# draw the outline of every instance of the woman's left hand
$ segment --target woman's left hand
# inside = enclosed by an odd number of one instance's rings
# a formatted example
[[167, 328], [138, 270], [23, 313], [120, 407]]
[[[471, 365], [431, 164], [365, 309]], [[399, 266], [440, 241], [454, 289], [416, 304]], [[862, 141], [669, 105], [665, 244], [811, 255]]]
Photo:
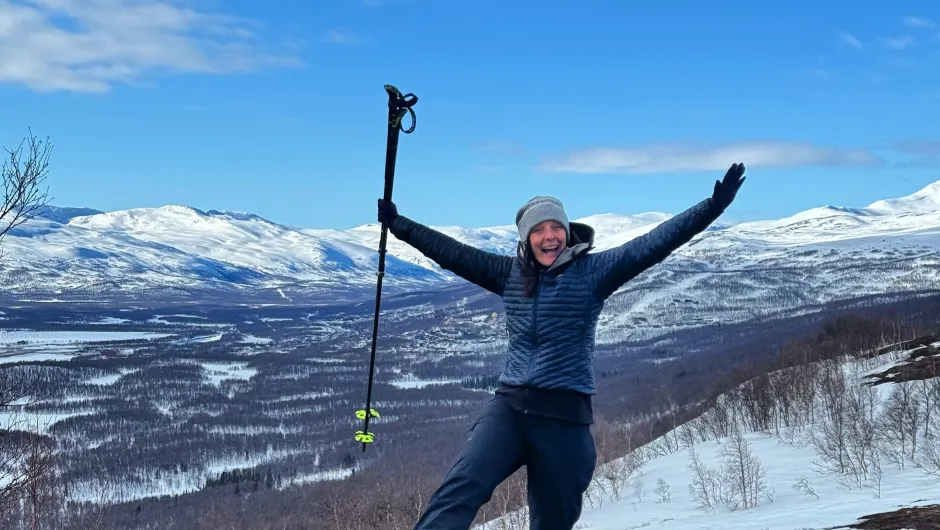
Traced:
[[737, 192], [746, 179], [744, 175], [745, 167], [743, 163], [735, 163], [729, 169], [724, 177], [722, 181], [716, 181], [714, 191], [712, 198], [713, 206], [723, 212], [733, 201]]

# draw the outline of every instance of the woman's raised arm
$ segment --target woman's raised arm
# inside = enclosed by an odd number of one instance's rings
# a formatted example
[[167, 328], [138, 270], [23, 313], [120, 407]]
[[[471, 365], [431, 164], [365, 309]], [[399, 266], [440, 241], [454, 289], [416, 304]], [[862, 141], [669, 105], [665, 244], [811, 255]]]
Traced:
[[586, 256], [595, 295], [603, 300], [610, 296], [625, 283], [654, 265], [664, 260], [673, 252], [704, 230], [720, 216], [734, 199], [738, 190], [745, 180], [743, 164], [733, 164], [722, 181], [716, 181], [713, 195], [681, 213], [662, 223], [649, 232], [615, 248]]
[[381, 198], [379, 204], [379, 222], [385, 220], [392, 234], [397, 238], [413, 247], [444, 269], [452, 272], [468, 281], [498, 295], [502, 296], [513, 263], [514, 257], [481, 250], [466, 244], [431, 228], [398, 214], [394, 202], [385, 207]]

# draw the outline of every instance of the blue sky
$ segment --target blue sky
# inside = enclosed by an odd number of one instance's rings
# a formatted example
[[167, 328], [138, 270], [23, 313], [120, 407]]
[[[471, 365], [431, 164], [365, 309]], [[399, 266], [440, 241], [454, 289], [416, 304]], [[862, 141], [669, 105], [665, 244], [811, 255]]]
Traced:
[[248, 211], [294, 226], [346, 228], [375, 221], [375, 199], [382, 194], [385, 138], [385, 82], [419, 95], [417, 131], [401, 138], [394, 198], [402, 213], [427, 224], [479, 226], [510, 224], [519, 205], [537, 193], [559, 196], [573, 217], [609, 212], [679, 211], [708, 196], [728, 165], [740, 160], [749, 166], [748, 179], [726, 219], [743, 220], [780, 217], [823, 204], [862, 206], [879, 199], [910, 194], [940, 178], [940, 12], [935, 2], [784, 3], [720, 0], [705, 2], [351, 0], [225, 0], [0, 0], [0, 99], [3, 103], [0, 143], [13, 148], [30, 128], [55, 144], [48, 183], [55, 204], [108, 210], [169, 204]]

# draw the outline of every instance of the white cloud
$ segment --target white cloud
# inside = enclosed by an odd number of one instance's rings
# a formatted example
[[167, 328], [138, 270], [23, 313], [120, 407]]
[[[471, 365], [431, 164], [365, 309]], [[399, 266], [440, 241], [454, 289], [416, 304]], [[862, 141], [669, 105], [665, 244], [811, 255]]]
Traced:
[[906, 26], [914, 28], [931, 28], [936, 26], [936, 23], [931, 19], [926, 17], [912, 16], [908, 16], [901, 19], [901, 23]]
[[660, 173], [694, 171], [723, 171], [736, 162], [742, 162], [749, 167], [852, 166], [877, 166], [883, 162], [874, 152], [861, 149], [843, 150], [803, 143], [773, 142], [747, 142], [714, 147], [707, 147], [679, 144], [663, 144], [634, 148], [589, 148], [572, 152], [542, 164], [542, 169], [553, 172], [591, 173]]
[[228, 74], [249, 72], [265, 66], [292, 66], [300, 63], [295, 57], [263, 51], [255, 33], [257, 26], [254, 22], [225, 14], [199, 12], [179, 5], [180, 0], [0, 0], [0, 82], [25, 85], [38, 91], [108, 92], [115, 83], [141, 82], [147, 74], [176, 73]]
[[884, 43], [889, 47], [896, 50], [902, 50], [907, 48], [911, 46], [915, 43], [915, 39], [910, 34], [904, 34], [897, 37], [892, 37], [883, 39]]
[[849, 46], [859, 49], [863, 47], [862, 43], [855, 37], [848, 33], [844, 32], [839, 34], [839, 38], [841, 42]]

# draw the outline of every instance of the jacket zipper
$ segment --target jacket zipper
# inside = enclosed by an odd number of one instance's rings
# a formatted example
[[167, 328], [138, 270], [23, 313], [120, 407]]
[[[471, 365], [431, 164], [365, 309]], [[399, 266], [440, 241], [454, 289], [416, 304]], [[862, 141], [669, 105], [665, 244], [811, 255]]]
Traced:
[[526, 379], [528, 379], [531, 375], [534, 361], [539, 352], [539, 346], [537, 330], [538, 312], [538, 308], [542, 278], [542, 274], [539, 270], [537, 277], [535, 296], [533, 307], [533, 312], [531, 328], [532, 337], [534, 348], [534, 352], [530, 355]]

